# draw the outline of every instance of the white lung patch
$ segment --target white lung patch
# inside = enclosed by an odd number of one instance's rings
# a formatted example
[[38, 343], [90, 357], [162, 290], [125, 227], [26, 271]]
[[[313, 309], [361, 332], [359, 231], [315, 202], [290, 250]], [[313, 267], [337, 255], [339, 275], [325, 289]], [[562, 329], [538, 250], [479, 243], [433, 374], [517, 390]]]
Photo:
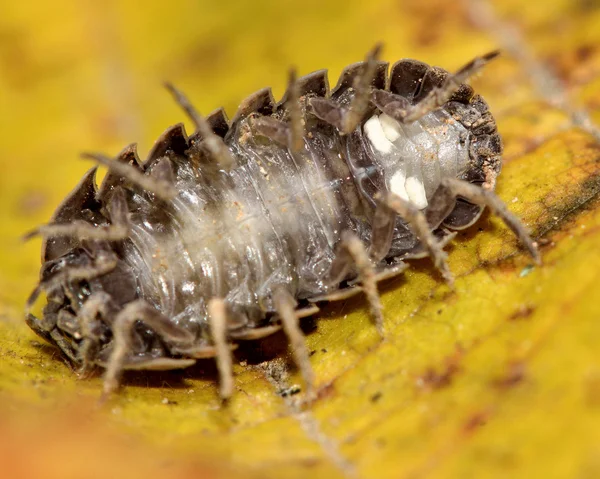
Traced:
[[405, 186], [410, 202], [414, 204], [417, 208], [422, 209], [426, 208], [428, 204], [426, 193], [423, 182], [413, 176], [411, 176], [406, 179]]
[[391, 153], [394, 146], [392, 142], [387, 137], [378, 116], [374, 115], [365, 123], [364, 128], [366, 135], [374, 149], [378, 152], [385, 154]]
[[405, 186], [406, 177], [403, 171], [399, 170], [393, 175], [389, 182], [389, 190], [393, 193], [397, 195], [406, 201], [410, 201], [408, 193]]

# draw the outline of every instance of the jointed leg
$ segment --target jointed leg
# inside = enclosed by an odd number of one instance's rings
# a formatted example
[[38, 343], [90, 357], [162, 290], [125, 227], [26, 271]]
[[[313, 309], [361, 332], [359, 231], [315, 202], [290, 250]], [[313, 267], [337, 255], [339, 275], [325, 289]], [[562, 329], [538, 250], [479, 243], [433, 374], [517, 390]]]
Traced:
[[229, 170], [235, 163], [234, 159], [228, 147], [219, 136], [215, 134], [207, 120], [198, 112], [185, 95], [170, 83], [165, 83], [165, 87], [169, 90], [177, 102], [183, 109], [194, 123], [196, 129], [202, 137], [203, 143], [211, 154], [213, 159], [218, 163], [219, 167], [225, 170]]
[[52, 339], [65, 354], [72, 362], [76, 362], [77, 358], [76, 353], [73, 348], [69, 342], [65, 337], [59, 330], [55, 328], [51, 331], [50, 331], [49, 335]]
[[190, 343], [194, 340], [194, 336], [187, 330], [178, 327], [148, 303], [142, 300], [137, 300], [127, 304], [117, 315], [113, 324], [113, 348], [105, 371], [104, 380], [103, 400], [118, 388], [119, 382], [126, 362], [127, 356], [132, 350], [132, 338], [134, 327], [137, 321], [142, 321], [159, 335], [167, 341], [183, 344]]
[[499, 55], [498, 50], [487, 54], [481, 57], [477, 57], [459, 70], [453, 75], [448, 75], [444, 82], [440, 87], [436, 87], [417, 103], [412, 105], [403, 97], [384, 90], [377, 90], [373, 92], [373, 101], [379, 109], [393, 118], [402, 123], [410, 123], [418, 120], [425, 115], [443, 106], [451, 97], [455, 93], [459, 90], [461, 84], [478, 72], [490, 61]]
[[377, 288], [376, 272], [366, 248], [360, 239], [352, 232], [347, 231], [342, 234], [342, 239], [338, 250], [338, 254], [331, 267], [331, 278], [333, 282], [338, 282], [342, 281], [352, 267], [357, 266], [360, 281], [369, 303], [371, 312], [377, 328], [379, 332], [383, 335], [383, 319], [382, 308]]
[[296, 302], [292, 296], [284, 289], [278, 289], [274, 295], [275, 308], [280, 318], [285, 332], [290, 342], [290, 347], [296, 363], [301, 373], [306, 385], [307, 391], [310, 395], [312, 391], [314, 383], [314, 373], [310, 363], [308, 350], [304, 338], [304, 336], [299, 326], [299, 319], [295, 310], [296, 306]]
[[28, 240], [38, 235], [46, 237], [66, 236], [76, 238], [80, 240], [92, 240], [119, 241], [127, 238], [130, 232], [129, 215], [126, 201], [124, 193], [121, 188], [117, 188], [112, 195], [107, 207], [110, 215], [111, 224], [104, 226], [94, 226], [82, 220], [76, 221], [69, 223], [54, 223], [42, 225], [23, 236], [23, 240]]
[[81, 367], [80, 372], [85, 375], [93, 364], [93, 357], [98, 347], [99, 337], [94, 327], [94, 323], [99, 315], [106, 319], [109, 319], [109, 306], [111, 299], [109, 295], [105, 293], [94, 293], [86, 301], [78, 313], [78, 317], [80, 320], [82, 341], [79, 353], [79, 358], [81, 362]]
[[84, 240], [94, 240], [119, 241], [128, 238], [128, 228], [124, 226], [120, 225], [94, 226], [82, 220], [78, 220], [68, 224], [49, 224], [41, 225], [23, 236], [24, 241], [37, 236], [52, 237], [68, 236]]
[[377, 64], [377, 60], [381, 47], [380, 45], [376, 45], [374, 49], [368, 54], [362, 74], [357, 77], [354, 85], [355, 93], [349, 108], [344, 107], [331, 100], [323, 98], [313, 98], [310, 102], [314, 112], [317, 117], [336, 127], [341, 134], [344, 135], [351, 133], [358, 125], [362, 120], [369, 106], [371, 91], [371, 86], [376, 72]]
[[526, 228], [516, 216], [509, 211], [504, 203], [492, 192], [462, 180], [454, 179], [444, 179], [441, 186], [448, 189], [455, 197], [459, 196], [464, 198], [472, 203], [489, 208], [492, 212], [500, 217], [504, 222], [514, 233], [521, 242], [527, 249], [537, 264], [541, 264], [541, 258], [536, 244], [531, 238]]
[[146, 191], [153, 193], [159, 198], [166, 201], [170, 200], [177, 195], [177, 191], [174, 185], [166, 181], [154, 178], [146, 174], [130, 164], [111, 160], [107, 155], [86, 153], [81, 156], [85, 159], [89, 159], [108, 168], [112, 172], [124, 178], [137, 185]]
[[371, 85], [376, 72], [377, 60], [382, 46], [378, 43], [374, 48], [367, 56], [362, 75], [356, 78], [354, 86], [355, 94], [346, 115], [344, 114], [341, 133], [347, 134], [353, 131], [362, 120], [365, 113], [369, 106], [371, 93]]
[[216, 359], [220, 378], [220, 395], [223, 400], [228, 399], [233, 392], [232, 358], [231, 350], [227, 341], [227, 315], [225, 302], [219, 298], [212, 298], [208, 304], [208, 310], [211, 334], [216, 349], [217, 355]]
[[368, 251], [370, 257], [374, 263], [379, 263], [387, 254], [391, 248], [396, 221], [397, 213], [393, 210], [378, 196], [375, 198], [377, 205], [371, 223], [371, 242]]
[[453, 282], [453, 278], [446, 262], [446, 254], [433, 234], [424, 213], [411, 203], [392, 193], [388, 193], [386, 197], [380, 199], [385, 205], [396, 213], [407, 222], [408, 226], [422, 243], [428, 252], [433, 261], [435, 266], [442, 274], [445, 280], [451, 285]]
[[283, 147], [289, 148], [291, 152], [295, 153], [300, 151], [303, 147], [304, 129], [302, 122], [302, 113], [299, 101], [298, 87], [295, 70], [291, 69], [288, 84], [286, 106], [290, 117], [288, 123], [269, 116], [263, 116], [252, 119], [252, 128], [259, 134], [267, 137]]
[[28, 298], [26, 305], [26, 315], [39, 296], [42, 291], [50, 291], [69, 281], [80, 280], [87, 280], [99, 277], [113, 270], [117, 264], [117, 259], [114, 254], [106, 252], [101, 252], [95, 259], [93, 264], [89, 266], [77, 267], [67, 267], [44, 282], [40, 282]]
[[288, 96], [286, 105], [290, 115], [289, 128], [289, 147], [292, 152], [297, 152], [301, 150], [303, 146], [304, 134], [304, 130], [302, 122], [302, 114], [299, 101], [299, 96], [296, 71], [292, 68], [290, 71], [288, 86]]

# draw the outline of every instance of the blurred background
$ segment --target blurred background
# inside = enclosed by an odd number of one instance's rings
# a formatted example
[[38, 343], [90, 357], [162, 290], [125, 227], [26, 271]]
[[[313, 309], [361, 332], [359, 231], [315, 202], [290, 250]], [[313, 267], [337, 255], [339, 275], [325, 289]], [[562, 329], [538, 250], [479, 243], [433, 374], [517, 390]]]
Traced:
[[[335, 454], [323, 465], [312, 440], [298, 436], [283, 444], [278, 438], [277, 421], [289, 414], [267, 398], [272, 393], [264, 381], [250, 401], [256, 409], [235, 418], [220, 414], [212, 386], [197, 386], [194, 400], [186, 400], [184, 409], [166, 420], [162, 391], [140, 392], [147, 408], [136, 411], [135, 402], [140, 397], [126, 394], [112, 412], [118, 416], [123, 407], [130, 412], [113, 428], [111, 421], [92, 412], [99, 381], [74, 382], [74, 375], [56, 358], [52, 359], [31, 347], [33, 337], [22, 324], [23, 302], [38, 278], [40, 240], [23, 244], [18, 237], [48, 219], [59, 202], [91, 165], [78, 157], [84, 151], [100, 151], [112, 155], [134, 141], [142, 158], [162, 131], [183, 120], [190, 132], [191, 125], [161, 85], [168, 79], [185, 92], [204, 115], [223, 105], [231, 118], [242, 98], [265, 86], [272, 86], [277, 99], [284, 92], [288, 70], [291, 65], [301, 74], [328, 67], [332, 86], [344, 66], [363, 59], [376, 42], [384, 42], [383, 59], [393, 62], [407, 56], [454, 71], [475, 56], [500, 47], [505, 54], [473, 84], [491, 105], [506, 145], [506, 162], [509, 163], [532, 151], [558, 132], [578, 127], [589, 134], [591, 143], [596, 136], [594, 121], [599, 120], [600, 3], [593, 0], [131, 0], [0, 1], [0, 404], [6, 404], [6, 413], [0, 412], [0, 476], [4, 467], [13, 472], [5, 477], [101, 477], [128, 474], [128, 477], [157, 477], [164, 472], [183, 477], [200, 475], [232, 475], [227, 457], [237, 455], [239, 464], [251, 464], [261, 475], [260, 456], [264, 453], [271, 477], [300, 477], [312, 469], [315, 474], [349, 477], [357, 472]], [[172, 422], [180, 430], [191, 415], [219, 430], [219, 443], [209, 447], [211, 437], [197, 439], [159, 451], [138, 440], [138, 436], [158, 435]], [[385, 470], [369, 470], [361, 465], [361, 475], [395, 477], [395, 467], [401, 468], [391, 453], [385, 456]], [[260, 425], [238, 438], [234, 452], [225, 431], [249, 421]], [[478, 478], [489, 472], [490, 463], [484, 460], [471, 470]], [[267, 453], [269, 448], [288, 452], [279, 462]], [[31, 390], [36, 381], [49, 387], [43, 395]], [[600, 474], [600, 461], [590, 458], [589, 470]], [[431, 468], [418, 469], [427, 477], [435, 468], [435, 456], [430, 456]], [[251, 374], [239, 373], [242, 380], [258, 380]], [[73, 399], [74, 391], [84, 391], [85, 398]], [[421, 458], [428, 446], [412, 451]], [[485, 410], [473, 420], [485, 422]], [[198, 439], [204, 449], [198, 452], [193, 441]], [[152, 415], [166, 422], [159, 428]], [[200, 436], [206, 432], [201, 426], [193, 430]], [[287, 470], [273, 473], [278, 463]], [[17, 413], [25, 403], [27, 415]], [[518, 468], [520, 474], [537, 469]], [[398, 441], [397, 448], [409, 447]], [[239, 444], [248, 444], [247, 452]]]

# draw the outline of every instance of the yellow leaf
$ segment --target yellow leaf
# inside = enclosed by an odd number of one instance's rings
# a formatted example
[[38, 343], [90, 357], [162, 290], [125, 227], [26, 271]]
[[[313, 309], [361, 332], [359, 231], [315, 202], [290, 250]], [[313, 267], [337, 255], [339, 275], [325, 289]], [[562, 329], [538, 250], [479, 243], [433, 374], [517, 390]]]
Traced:
[[[593, 2], [560, 0], [546, 2], [413, 0], [269, 2], [265, 0], [220, 2], [176, 0], [161, 2], [55, 0], [5, 3], [0, 20], [0, 216], [3, 226], [0, 238], [0, 462], [6, 477], [206, 477], [587, 477], [600, 477], [600, 307], [596, 293], [600, 279], [600, 135], [593, 121], [599, 121], [600, 12]], [[37, 339], [23, 323], [22, 308], [39, 272], [39, 240], [22, 245], [19, 236], [44, 221], [89, 165], [77, 159], [81, 150], [115, 152], [135, 140], [145, 152], [162, 130], [184, 118], [160, 85], [167, 79], [184, 89], [203, 114], [223, 105], [231, 115], [245, 95], [271, 84], [277, 97], [284, 91], [288, 66], [295, 65], [301, 74], [328, 66], [331, 84], [345, 65], [360, 60], [377, 41], [384, 41], [386, 60], [412, 57], [454, 70], [475, 56], [498, 47], [506, 52], [473, 83], [491, 105], [506, 146], [505, 163], [497, 192], [539, 238], [545, 265], [534, 268], [501, 222], [487, 214], [449, 247], [449, 263], [457, 278], [454, 291], [444, 285], [427, 260], [415, 261], [404, 275], [381, 285], [387, 337], [380, 341], [361, 297], [325, 306], [307, 340], [320, 394], [312, 404], [300, 404], [301, 394], [282, 398], [276, 388], [301, 384], [280, 336], [261, 343], [263, 355], [275, 357], [268, 365], [256, 363], [251, 345], [239, 355], [245, 362], [235, 366], [236, 394], [225, 408], [218, 399], [215, 366], [208, 360], [185, 372], [127, 374], [124, 390], [101, 409], [95, 404], [101, 390], [101, 378], [79, 380], [54, 350]], [[275, 382], [272, 371], [290, 373], [288, 378]]]

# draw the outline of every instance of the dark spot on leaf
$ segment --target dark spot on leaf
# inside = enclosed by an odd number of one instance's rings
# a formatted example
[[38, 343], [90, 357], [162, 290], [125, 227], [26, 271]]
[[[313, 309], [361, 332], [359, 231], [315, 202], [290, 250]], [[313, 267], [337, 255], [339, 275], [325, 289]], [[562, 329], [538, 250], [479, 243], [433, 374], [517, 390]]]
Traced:
[[334, 387], [333, 383], [329, 383], [318, 389], [316, 399], [324, 399], [330, 397], [332, 397], [335, 391], [335, 387]]
[[523, 304], [516, 309], [509, 317], [508, 320], [513, 321], [520, 320], [529, 318], [535, 311], [535, 306], [530, 304]]
[[454, 376], [460, 371], [460, 365], [459, 363], [462, 356], [462, 351], [458, 350], [455, 354], [447, 358], [444, 367], [440, 371], [436, 370], [431, 366], [424, 374], [418, 378], [419, 385], [431, 389], [440, 389], [450, 385]]
[[598, 0], [577, 0], [574, 4], [578, 4], [577, 8], [583, 11], [583, 12], [588, 11], [593, 11], [600, 7], [600, 1]]
[[588, 45], [582, 45], [577, 48], [575, 52], [576, 61], [583, 62], [590, 58], [594, 52], [595, 48], [594, 45], [586, 44]]
[[516, 386], [523, 381], [526, 375], [525, 372], [525, 364], [522, 362], [514, 362], [509, 365], [505, 375], [492, 382], [494, 386], [500, 389], [508, 389]]
[[377, 392], [370, 397], [371, 402], [377, 402], [382, 397], [382, 393], [381, 392]]
[[472, 433], [487, 423], [490, 417], [490, 413], [486, 411], [482, 411], [476, 413], [469, 417], [465, 423], [464, 422], [463, 429], [464, 433], [468, 434]]

